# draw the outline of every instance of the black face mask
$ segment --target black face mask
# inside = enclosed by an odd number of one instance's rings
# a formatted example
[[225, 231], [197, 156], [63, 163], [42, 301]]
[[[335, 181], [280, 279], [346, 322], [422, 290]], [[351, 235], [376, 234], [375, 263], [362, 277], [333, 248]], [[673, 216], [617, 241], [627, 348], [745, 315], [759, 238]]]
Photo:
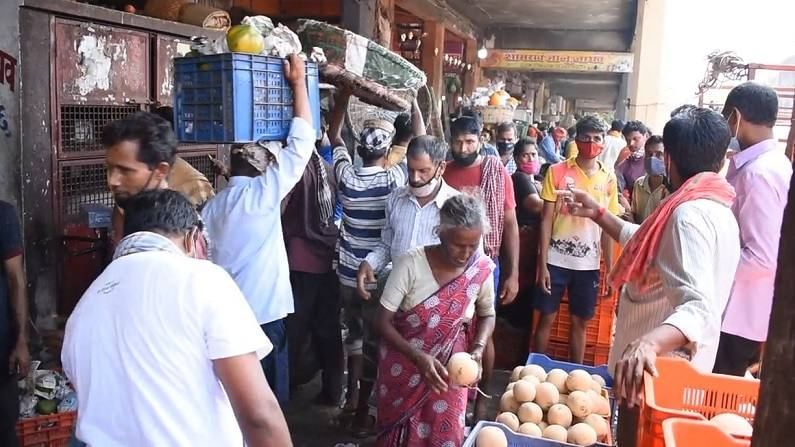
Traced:
[[501, 141], [497, 141], [496, 145], [499, 155], [504, 156], [513, 153], [515, 146], [515, 144], [511, 142]]
[[467, 155], [457, 154], [453, 151], [452, 154], [453, 160], [458, 164], [464, 167], [470, 166], [478, 159], [479, 154], [477, 151]]

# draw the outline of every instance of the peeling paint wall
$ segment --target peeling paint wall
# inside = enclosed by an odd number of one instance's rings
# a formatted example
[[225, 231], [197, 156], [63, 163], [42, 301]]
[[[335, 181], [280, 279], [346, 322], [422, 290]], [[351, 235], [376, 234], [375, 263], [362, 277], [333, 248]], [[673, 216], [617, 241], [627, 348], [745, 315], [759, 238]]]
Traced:
[[18, 13], [20, 8], [17, 0], [2, 0], [0, 4], [0, 35], [0, 125], [0, 199], [14, 203], [20, 210], [21, 200], [20, 176], [19, 109], [19, 98], [21, 83], [20, 72], [19, 29]]

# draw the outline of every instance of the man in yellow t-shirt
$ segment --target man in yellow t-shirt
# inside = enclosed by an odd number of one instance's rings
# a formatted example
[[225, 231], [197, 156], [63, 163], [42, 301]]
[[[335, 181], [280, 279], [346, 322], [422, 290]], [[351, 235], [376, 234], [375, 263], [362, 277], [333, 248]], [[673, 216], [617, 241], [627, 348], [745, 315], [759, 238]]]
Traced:
[[572, 216], [563, 200], [558, 200], [557, 191], [575, 188], [586, 191], [603, 207], [600, 212], [619, 213], [617, 182], [614, 172], [597, 159], [604, 146], [604, 124], [596, 116], [587, 116], [577, 123], [576, 143], [578, 150], [577, 156], [551, 166], [545, 177], [541, 194], [544, 204], [539, 245], [538, 272], [538, 283], [541, 293], [536, 297], [535, 306], [541, 315], [535, 338], [535, 350], [540, 353], [546, 351], [552, 323], [556, 316], [563, 296], [567, 291], [571, 318], [570, 361], [582, 364], [584, 356], [586, 323], [593, 317], [596, 304], [602, 246], [602, 229], [590, 219]]

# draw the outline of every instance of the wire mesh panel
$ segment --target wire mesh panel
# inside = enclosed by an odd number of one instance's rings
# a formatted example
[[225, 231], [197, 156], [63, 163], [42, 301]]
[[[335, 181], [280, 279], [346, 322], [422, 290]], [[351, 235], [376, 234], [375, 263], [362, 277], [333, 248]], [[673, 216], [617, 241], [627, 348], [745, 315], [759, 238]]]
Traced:
[[102, 129], [109, 122], [123, 118], [140, 110], [138, 105], [113, 106], [109, 105], [62, 105], [60, 109], [60, 141], [58, 153], [59, 158], [67, 158], [81, 156], [95, 156], [101, 154], [103, 150], [101, 143]]
[[209, 156], [217, 157], [217, 150], [208, 150], [202, 152], [180, 153], [179, 156], [191, 165], [197, 170], [207, 177], [207, 178], [212, 185], [216, 185], [216, 174]]
[[81, 162], [60, 162], [58, 171], [61, 193], [59, 207], [59, 215], [63, 221], [71, 220], [79, 216], [81, 212], [81, 205], [88, 204], [100, 204], [111, 206], [115, 203], [107, 185], [106, 172], [106, 166], [104, 160], [89, 160]]

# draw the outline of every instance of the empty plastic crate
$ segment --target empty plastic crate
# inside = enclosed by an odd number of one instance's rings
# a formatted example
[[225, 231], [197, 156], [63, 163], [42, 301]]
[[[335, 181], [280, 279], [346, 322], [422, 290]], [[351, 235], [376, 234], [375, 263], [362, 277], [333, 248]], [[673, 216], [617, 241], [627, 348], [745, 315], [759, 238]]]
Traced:
[[758, 400], [759, 380], [709, 373], [705, 374], [698, 372], [684, 359], [660, 357], [655, 361], [659, 376], [655, 378], [647, 373], [644, 379], [644, 398], [640, 408], [637, 446], [642, 447], [665, 447], [662, 422], [673, 417], [700, 420], [708, 420], [718, 414], [730, 412], [744, 417], [752, 423]]
[[665, 447], [691, 447], [695, 446], [718, 447], [750, 447], [750, 440], [743, 440], [734, 438], [710, 422], [687, 419], [672, 418], [663, 421], [663, 430], [665, 443]]
[[[480, 421], [475, 425], [470, 434], [465, 440], [463, 447], [477, 447], [476, 440], [478, 432], [485, 427], [491, 426], [500, 428], [505, 434], [508, 441], [508, 447], [577, 447], [573, 444], [563, 443], [550, 440], [516, 433], [512, 431], [506, 426], [500, 423], [484, 421]], [[604, 444], [596, 443], [592, 446], [601, 447], [608, 447]]]
[[[178, 137], [184, 143], [243, 143], [261, 140], [278, 141], [286, 139], [293, 116], [293, 92], [284, 75], [284, 62], [281, 58], [239, 53], [226, 53], [213, 55], [174, 58], [174, 73], [175, 98], [174, 111]], [[308, 91], [313, 124], [319, 136], [320, 102], [318, 66], [313, 63], [306, 63]]]

